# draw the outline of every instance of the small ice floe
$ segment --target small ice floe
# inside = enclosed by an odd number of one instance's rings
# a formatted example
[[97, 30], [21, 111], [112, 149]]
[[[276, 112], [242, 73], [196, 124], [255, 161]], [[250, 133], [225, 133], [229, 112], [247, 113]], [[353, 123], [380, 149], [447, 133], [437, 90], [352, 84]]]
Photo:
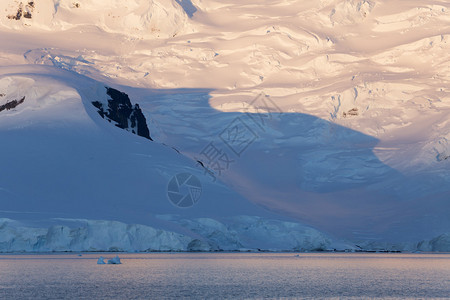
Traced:
[[102, 257], [98, 258], [97, 264], [106, 264], [104, 261], [105, 258], [101, 256]]
[[111, 259], [109, 259], [107, 263], [110, 264], [121, 264], [120, 258], [117, 256]]

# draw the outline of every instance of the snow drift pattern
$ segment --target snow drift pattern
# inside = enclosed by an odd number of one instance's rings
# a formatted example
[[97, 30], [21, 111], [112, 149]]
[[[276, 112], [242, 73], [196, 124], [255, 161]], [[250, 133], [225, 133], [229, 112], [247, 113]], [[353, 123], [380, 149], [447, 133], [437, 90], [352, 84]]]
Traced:
[[91, 25], [96, 26], [108, 32], [121, 33], [133, 36], [171, 37], [185, 31], [187, 27], [188, 17], [180, 5], [175, 0], [151, 0], [147, 1], [139, 0], [122, 1], [118, 0], [103, 1], [91, 0], [36, 0], [32, 1], [2, 0], [0, 4], [0, 25], [10, 28], [25, 30], [41, 29], [52, 30], [65, 30], [82, 25]]

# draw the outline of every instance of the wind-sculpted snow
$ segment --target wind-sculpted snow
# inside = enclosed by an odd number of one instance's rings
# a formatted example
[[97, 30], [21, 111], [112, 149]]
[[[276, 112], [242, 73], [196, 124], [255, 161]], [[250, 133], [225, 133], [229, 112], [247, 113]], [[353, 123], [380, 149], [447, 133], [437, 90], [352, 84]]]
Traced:
[[[419, 241], [428, 241], [450, 232], [450, 145], [450, 42], [450, 7], [446, 1], [391, 1], [345, 0], [301, 1], [272, 0], [262, 3], [254, 1], [137, 1], [35, 1], [30, 18], [24, 16], [28, 2], [22, 2], [21, 18], [17, 18], [20, 1], [7, 0], [0, 3], [0, 39], [5, 42], [0, 45], [0, 95], [0, 106], [25, 97], [24, 103], [0, 112], [0, 150], [3, 157], [16, 157], [3, 163], [0, 170], [0, 207], [10, 219], [17, 212], [22, 218], [55, 217], [110, 219], [168, 228], [156, 215], [176, 214], [187, 229], [215, 238], [193, 239], [185, 246], [192, 250], [215, 249], [219, 241], [241, 248], [243, 239], [234, 235], [234, 228], [222, 219], [244, 214], [286, 221], [294, 219], [328, 233], [351, 240], [361, 246], [394, 245], [399, 249], [411, 249]], [[154, 144], [119, 130], [98, 116], [92, 101], [107, 103], [104, 86], [109, 86], [127, 94], [145, 115]], [[178, 173], [189, 173], [199, 177], [203, 187], [201, 198], [195, 206], [184, 210], [174, 207], [166, 198], [167, 183]], [[201, 225], [201, 219], [212, 219], [225, 226], [219, 235]], [[230, 138], [239, 126], [246, 130], [239, 145]], [[283, 234], [284, 227], [266, 225], [285, 239], [303, 241]], [[443, 249], [434, 242], [423, 249]], [[315, 234], [314, 246], [324, 240]]]
[[2, 14], [0, 18], [0, 26], [22, 30], [66, 30], [85, 25], [95, 26], [107, 32], [119, 33], [141, 37], [171, 37], [186, 31], [188, 17], [179, 4], [174, 0], [153, 0], [149, 1], [137, 0], [126, 1], [116, 0], [111, 1], [87, 0], [36, 0], [32, 1], [2, 0], [0, 7]]

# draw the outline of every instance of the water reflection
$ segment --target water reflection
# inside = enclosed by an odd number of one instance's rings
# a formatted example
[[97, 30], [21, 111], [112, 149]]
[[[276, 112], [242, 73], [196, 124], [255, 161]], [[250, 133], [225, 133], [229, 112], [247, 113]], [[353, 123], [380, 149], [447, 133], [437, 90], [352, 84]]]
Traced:
[[[75, 298], [82, 299], [104, 299], [157, 298], [166, 297], [171, 298], [186, 297], [209, 298], [213, 297], [244, 298], [279, 297], [391, 297], [395, 298], [414, 297], [436, 298], [450, 296], [450, 254], [301, 254], [298, 258], [294, 254], [264, 253], [206, 253], [157, 253], [153, 254], [121, 254], [123, 265], [97, 265], [96, 261], [100, 254], [90, 254], [79, 257], [75, 254], [49, 255], [0, 255], [0, 299], [22, 299], [26, 298], [45, 299]], [[110, 254], [101, 254], [108, 259], [116, 255]]]

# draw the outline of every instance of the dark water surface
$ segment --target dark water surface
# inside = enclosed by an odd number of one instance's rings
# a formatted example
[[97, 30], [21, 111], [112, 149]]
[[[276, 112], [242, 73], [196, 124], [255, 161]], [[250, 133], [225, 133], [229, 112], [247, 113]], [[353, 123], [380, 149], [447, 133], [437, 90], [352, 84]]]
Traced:
[[100, 255], [111, 259], [116, 254], [84, 254], [80, 257], [74, 254], [0, 255], [0, 299], [125, 299], [198, 298], [272, 298], [287, 297], [292, 298], [389, 298], [393, 299], [416, 298], [437, 298], [450, 299], [450, 254], [337, 254], [333, 253], [315, 254], [301, 254], [297, 257], [291, 253], [205, 253], [156, 253], [152, 254], [119, 254], [122, 260], [122, 265], [96, 265], [97, 259]]

